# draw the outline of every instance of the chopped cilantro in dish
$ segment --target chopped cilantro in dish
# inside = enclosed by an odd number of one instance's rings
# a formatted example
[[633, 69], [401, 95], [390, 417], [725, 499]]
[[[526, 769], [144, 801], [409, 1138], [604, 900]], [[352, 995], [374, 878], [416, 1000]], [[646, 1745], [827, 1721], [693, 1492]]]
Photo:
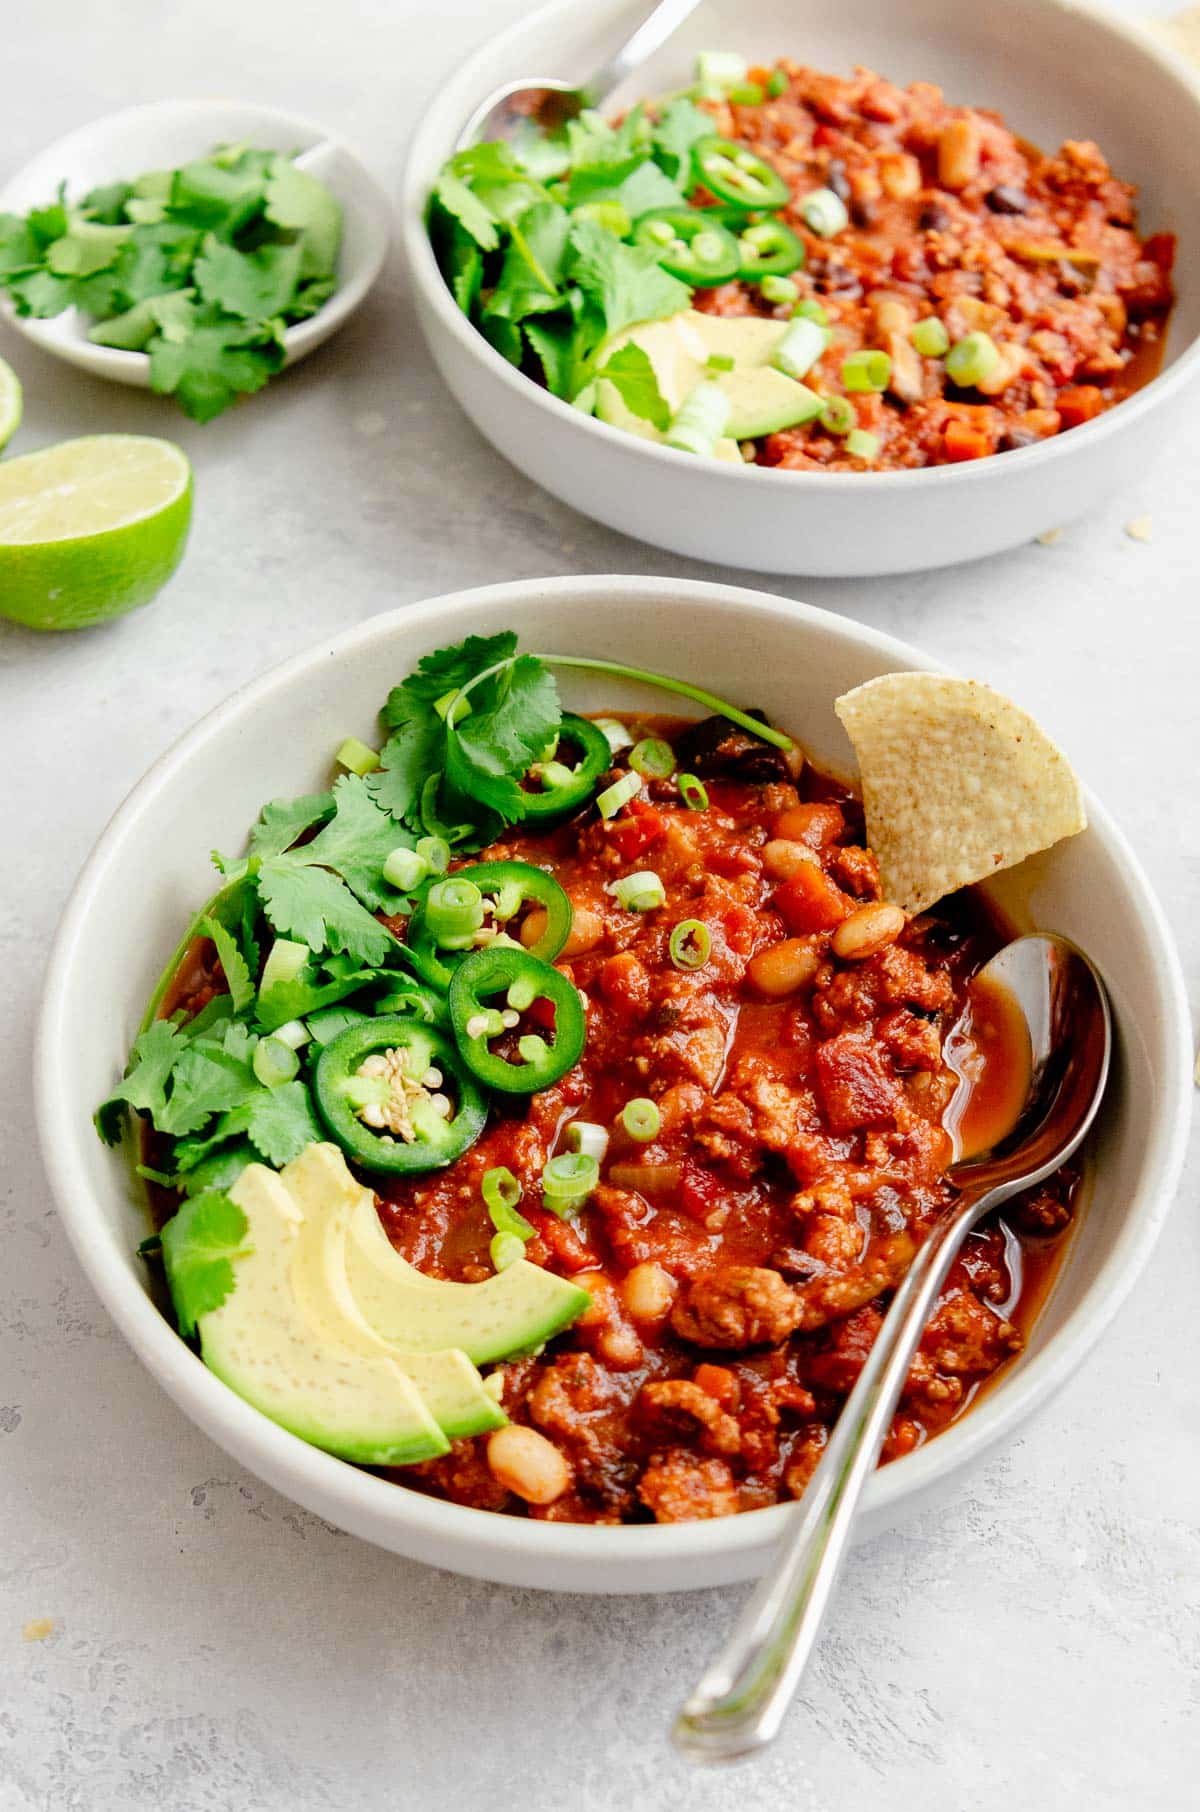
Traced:
[[173, 396], [186, 414], [203, 423], [220, 413], [240, 395], [258, 391], [283, 366], [285, 329], [317, 312], [335, 291], [342, 224], [340, 204], [326, 187], [283, 154], [240, 145], [217, 147], [211, 154], [173, 170], [158, 170], [91, 190], [79, 203], [68, 202], [65, 183], [54, 201], [23, 216], [0, 214], [0, 283], [20, 315], [50, 318], [74, 306], [95, 321], [88, 337], [98, 344], [148, 355], [152, 389]]

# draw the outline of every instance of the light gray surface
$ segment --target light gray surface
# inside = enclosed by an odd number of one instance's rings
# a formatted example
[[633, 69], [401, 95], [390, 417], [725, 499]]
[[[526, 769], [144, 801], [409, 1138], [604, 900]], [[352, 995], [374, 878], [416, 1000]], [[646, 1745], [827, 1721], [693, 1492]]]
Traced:
[[[344, 336], [271, 392], [204, 430], [160, 404], [50, 363], [1, 326], [0, 348], [27, 384], [27, 424], [13, 452], [93, 429], [173, 434], [197, 462], [197, 522], [185, 567], [159, 604], [110, 630], [52, 640], [0, 625], [0, 693], [6, 860], [0, 898], [0, 1236], [0, 1812], [104, 1812], [154, 1805], [175, 1812], [434, 1812], [716, 1808], [961, 1812], [1022, 1806], [1084, 1812], [1180, 1812], [1195, 1805], [1200, 1742], [1200, 1413], [1197, 1409], [1197, 1154], [1154, 1262], [1108, 1339], [1058, 1401], [944, 1508], [858, 1551], [804, 1702], [775, 1753], [731, 1775], [690, 1777], [663, 1741], [669, 1713], [732, 1611], [736, 1593], [650, 1600], [570, 1600], [479, 1585], [404, 1563], [335, 1532], [241, 1474], [160, 1393], [103, 1317], [60, 1233], [31, 1137], [30, 1044], [41, 966], [64, 897], [100, 826], [139, 774], [182, 730], [235, 686], [317, 637], [394, 602], [502, 576], [584, 570], [711, 573], [663, 558], [576, 518], [516, 477], [453, 410], [426, 365], [397, 268]], [[1055, 732], [1124, 825], [1166, 903], [1194, 990], [1200, 982], [1196, 560], [1198, 430], [1057, 543], [928, 578], [779, 588], [894, 631], [1015, 694]], [[66, 0], [52, 11], [27, 7], [5, 45], [0, 172], [85, 118], [140, 99], [221, 92], [298, 108], [350, 135], [394, 186], [412, 113], [435, 77], [518, 5], [454, 0], [428, 11], [358, 0], [323, 9], [275, 0], [212, 0], [204, 9]], [[1123, 524], [1149, 513], [1153, 540], [1135, 543]], [[54, 1620], [42, 1641], [23, 1634], [35, 1619]]]

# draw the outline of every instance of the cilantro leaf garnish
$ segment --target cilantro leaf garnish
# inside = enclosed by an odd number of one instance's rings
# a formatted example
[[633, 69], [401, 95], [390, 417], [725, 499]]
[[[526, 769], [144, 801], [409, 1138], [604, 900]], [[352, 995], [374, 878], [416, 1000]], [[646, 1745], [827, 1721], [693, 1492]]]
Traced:
[[214, 943], [228, 990], [234, 1012], [239, 1014], [254, 999], [255, 989], [249, 967], [234, 936], [218, 919], [210, 917], [203, 922], [202, 930]]
[[301, 252], [300, 275], [307, 277], [325, 277], [335, 271], [342, 233], [341, 209], [334, 196], [317, 178], [283, 158], [275, 158], [266, 182], [266, 218], [277, 226], [296, 233]]
[[253, 1072], [244, 1040], [240, 1051], [236, 1042], [228, 1049], [231, 1033], [246, 1031], [234, 1023], [223, 1045], [206, 1039], [191, 1043], [179, 1058], [171, 1074], [170, 1098], [153, 1116], [157, 1130], [176, 1136], [195, 1132], [215, 1113], [240, 1106], [261, 1087]]
[[192, 270], [195, 284], [203, 300], [230, 314], [249, 320], [269, 319], [284, 310], [295, 293], [300, 273], [301, 249], [299, 242], [286, 245], [267, 245], [253, 252], [243, 252], [209, 234]]
[[576, 219], [572, 228], [568, 268], [575, 282], [596, 304], [605, 321], [608, 337], [635, 323], [663, 318], [688, 308], [692, 296], [688, 286], [662, 269], [655, 246], [629, 246], [589, 218]]
[[686, 178], [690, 171], [693, 145], [700, 139], [711, 134], [714, 129], [714, 120], [685, 96], [679, 96], [666, 105], [652, 130], [652, 142], [655, 156], [670, 176], [677, 179]]
[[499, 315], [515, 322], [531, 314], [551, 312], [561, 305], [562, 268], [571, 224], [567, 211], [553, 201], [536, 204], [509, 224], [510, 239], [498, 282], [484, 310], [488, 318]]
[[332, 869], [342, 877], [360, 901], [374, 912], [385, 907], [396, 909], [402, 897], [382, 879], [383, 864], [394, 849], [412, 841], [398, 830], [387, 811], [378, 804], [362, 778], [347, 773], [333, 787], [334, 815], [311, 841], [292, 852], [297, 863], [316, 864]]
[[160, 334], [149, 342], [151, 387], [158, 393], [175, 395], [185, 412], [201, 423], [212, 419], [230, 405], [239, 394], [251, 394], [261, 389], [282, 366], [284, 354], [277, 337], [264, 326], [223, 314], [215, 308], [198, 312], [192, 331], [182, 342]]
[[103, 1141], [111, 1145], [119, 1142], [123, 1120], [122, 1109], [126, 1105], [155, 1118], [165, 1110], [167, 1081], [186, 1044], [177, 1027], [168, 1020], [156, 1020], [135, 1039], [126, 1075], [96, 1112], [95, 1123]]
[[267, 917], [277, 932], [307, 944], [314, 951], [345, 951], [370, 967], [383, 965], [396, 942], [388, 931], [362, 906], [344, 882], [328, 870], [296, 861], [294, 856], [282, 855], [265, 860], [257, 876], [260, 898]]
[[325, 1136], [313, 1110], [308, 1090], [303, 1082], [297, 1080], [263, 1092], [251, 1102], [248, 1129], [251, 1143], [267, 1163], [278, 1168], [291, 1161], [309, 1144], [320, 1140]]
[[596, 372], [596, 377], [611, 382], [618, 390], [625, 406], [660, 430], [665, 431], [670, 423], [671, 411], [660, 390], [652, 362], [643, 348], [629, 342], [612, 354]]
[[195, 1332], [198, 1319], [220, 1307], [235, 1285], [234, 1262], [247, 1255], [248, 1220], [243, 1212], [224, 1192], [209, 1190], [185, 1202], [161, 1230], [162, 1255], [180, 1332], [188, 1337]]

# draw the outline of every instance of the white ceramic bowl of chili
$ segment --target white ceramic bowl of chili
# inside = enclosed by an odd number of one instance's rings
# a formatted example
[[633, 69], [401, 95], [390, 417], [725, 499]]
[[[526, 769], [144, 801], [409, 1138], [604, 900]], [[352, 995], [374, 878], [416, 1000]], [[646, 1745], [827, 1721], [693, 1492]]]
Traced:
[[1139, 185], [1141, 230], [1178, 233], [1177, 299], [1161, 372], [1134, 396], [1092, 421], [1034, 446], [961, 464], [898, 472], [797, 472], [701, 459], [611, 428], [553, 397], [501, 357], [458, 309], [436, 265], [424, 223], [432, 184], [462, 125], [486, 93], [505, 80], [531, 72], [580, 79], [603, 63], [644, 5], [555, 0], [490, 42], [447, 79], [415, 133], [404, 182], [400, 223], [420, 320], [435, 361], [458, 403], [483, 434], [521, 471], [571, 506], [629, 535], [677, 553], [755, 571], [831, 576], [877, 575], [949, 565], [1014, 546], [1073, 518], [1147, 468], [1196, 394], [1191, 384], [1200, 370], [1200, 234], [1196, 222], [1196, 170], [1200, 163], [1200, 84], [1186, 62], [1142, 31], [1083, 0], [1012, 0], [1004, 7], [968, 6], [957, 0], [844, 0], [834, 8], [811, 0], [759, 0], [751, 12], [734, 0], [707, 0], [668, 44], [613, 97], [613, 110], [687, 83], [698, 48], [734, 50], [752, 62], [787, 56], [841, 74], [861, 63], [898, 82], [935, 81], [955, 103], [998, 110], [1018, 134], [1049, 150], [1067, 138], [1096, 139], [1120, 177]]
[[[661, 666], [668, 622], [681, 626], [676, 671], [732, 700], [757, 705], [797, 735], [825, 769], [852, 773], [852, 753], [831, 707], [838, 694], [884, 671], [937, 666], [913, 648], [823, 611], [733, 587], [643, 578], [591, 577], [510, 582], [385, 613], [305, 652], [235, 694], [164, 755], [134, 789], [103, 833], [69, 900], [49, 964], [34, 1064], [39, 1128], [52, 1191], [83, 1268], [129, 1343], [187, 1415], [243, 1465], [307, 1508], [388, 1550], [464, 1573], [525, 1586], [609, 1593], [682, 1589], [743, 1579], [760, 1570], [789, 1513], [785, 1506], [694, 1524], [606, 1527], [539, 1522], [448, 1504], [371, 1475], [305, 1444], [252, 1409], [210, 1373], [155, 1306], [136, 1247], [146, 1231], [146, 1212], [128, 1155], [101, 1146], [90, 1117], [120, 1072], [159, 967], [212, 880], [207, 851], [238, 847], [265, 800], [323, 785], [330, 747], [346, 733], [373, 736], [383, 694], [427, 651], [467, 635], [516, 626], [527, 649], [571, 648], [653, 669]], [[1085, 1209], [1027, 1349], [951, 1430], [875, 1475], [866, 1494], [861, 1533], [876, 1531], [955, 1476], [1049, 1399], [1104, 1330], [1144, 1265], [1166, 1215], [1183, 1157], [1191, 1090], [1190, 1032], [1182, 976], [1163, 916], [1132, 853], [1105, 812], [1092, 800], [1088, 831], [1004, 879], [1001, 901], [1018, 924], [1055, 928], [1078, 941], [1100, 965], [1112, 992], [1118, 1039], [1117, 1066], [1093, 1149]], [[595, 676], [570, 675], [561, 689], [573, 709], [662, 708], [662, 695]]]

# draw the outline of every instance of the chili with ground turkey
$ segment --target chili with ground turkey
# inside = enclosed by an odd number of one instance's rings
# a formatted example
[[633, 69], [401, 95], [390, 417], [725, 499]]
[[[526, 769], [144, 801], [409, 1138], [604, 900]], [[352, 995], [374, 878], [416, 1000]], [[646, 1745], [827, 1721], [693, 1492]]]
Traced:
[[[1138, 235], [1134, 187], [1116, 178], [1096, 143], [1070, 140], [1050, 156], [1023, 142], [994, 111], [951, 105], [933, 83], [895, 84], [862, 67], [844, 79], [784, 59], [774, 68], [749, 71], [751, 104], [731, 98], [703, 101], [719, 132], [762, 155], [791, 187], [782, 219], [805, 245], [806, 265], [791, 278], [801, 297], [821, 304], [833, 338], [805, 381], [823, 393], [839, 393], [843, 360], [863, 348], [884, 350], [891, 361], [887, 390], [851, 395], [857, 426], [881, 442], [869, 461], [873, 469], [916, 468], [963, 461], [1030, 445], [1090, 420], [1149, 380], [1158, 368], [1172, 299], [1173, 234]], [[789, 469], [862, 469], [864, 463], [818, 421], [745, 445], [757, 463]], [[923, 356], [911, 337], [919, 320], [939, 317], [950, 344], [985, 333], [1001, 357], [979, 381], [955, 384], [941, 356]], [[786, 320], [795, 302], [768, 303], [758, 283], [741, 280], [695, 291], [693, 308], [718, 314], [764, 314]], [[832, 237], [811, 230], [804, 203], [815, 190], [831, 191], [843, 204], [849, 223]], [[696, 200], [721, 205], [712, 193]]]
[[[718, 718], [697, 725], [658, 718], [629, 723], [632, 736], [670, 743], [681, 774], [651, 779], [608, 821], [586, 811], [547, 831], [512, 830], [479, 860], [529, 862], [551, 871], [571, 899], [574, 923], [555, 965], [584, 995], [588, 1042], [577, 1064], [536, 1094], [496, 1099], [482, 1138], [446, 1171], [371, 1179], [392, 1244], [428, 1275], [475, 1282], [493, 1275], [484, 1173], [507, 1168], [522, 1186], [520, 1212], [534, 1228], [525, 1256], [586, 1286], [593, 1306], [541, 1352], [509, 1361], [494, 1372], [513, 1429], [456, 1443], [444, 1457], [392, 1473], [396, 1480], [461, 1504], [562, 1522], [672, 1522], [725, 1515], [800, 1495], [923, 1233], [952, 1198], [950, 1113], [964, 1075], [974, 1083], [972, 1142], [987, 1143], [979, 1116], [1007, 1114], [1027, 1060], [1000, 1003], [972, 990], [972, 978], [1009, 933], [968, 890], [912, 921], [883, 901], [856, 798]], [[884, 1451], [887, 1461], [911, 1451], [966, 1410], [980, 1388], [1020, 1349], [1070, 1220], [1078, 1173], [1067, 1168], [967, 1241], [922, 1342]], [[541, 1207], [542, 1172], [573, 1120], [610, 1129], [597, 1187], [566, 1219]], [[663, 905], [628, 911], [609, 889], [614, 879], [645, 869], [661, 879]], [[517, 925], [526, 946], [544, 934], [536, 906]], [[603, 784], [627, 772], [627, 750]]]

